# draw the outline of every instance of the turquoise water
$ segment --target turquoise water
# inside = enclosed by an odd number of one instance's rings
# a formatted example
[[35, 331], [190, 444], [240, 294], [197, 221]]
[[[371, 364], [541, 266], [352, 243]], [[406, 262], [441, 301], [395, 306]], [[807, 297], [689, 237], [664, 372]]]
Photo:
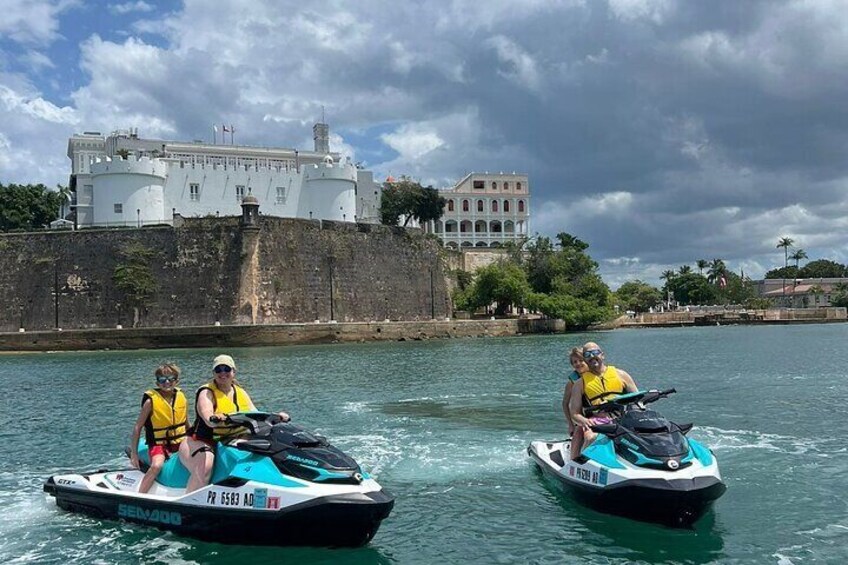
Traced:
[[[0, 563], [228, 563], [323, 562], [327, 563], [542, 562], [575, 563], [690, 562], [695, 563], [848, 563], [848, 495], [845, 406], [848, 399], [848, 324], [771, 327], [731, 327], [637, 330], [555, 336], [233, 350], [243, 383], [260, 407], [289, 410], [297, 421], [317, 430], [354, 457], [397, 497], [396, 508], [368, 547], [352, 550], [241, 547], [204, 543], [141, 526], [92, 519], [63, 512], [41, 490], [42, 481], [55, 472], [126, 466], [122, 453], [154, 365], [172, 359], [184, 368], [183, 388], [192, 390], [207, 378], [214, 350], [189, 350], [2, 355], [5, 383], [0, 402]], [[524, 453], [529, 440], [562, 438], [565, 428], [559, 409], [569, 347], [591, 337], [607, 349], [608, 361], [629, 371], [643, 388], [676, 387], [680, 393], [655, 405], [673, 420], [696, 422], [692, 435], [714, 448], [729, 490], [694, 531], [678, 531], [599, 514], [576, 505], [543, 479]]]

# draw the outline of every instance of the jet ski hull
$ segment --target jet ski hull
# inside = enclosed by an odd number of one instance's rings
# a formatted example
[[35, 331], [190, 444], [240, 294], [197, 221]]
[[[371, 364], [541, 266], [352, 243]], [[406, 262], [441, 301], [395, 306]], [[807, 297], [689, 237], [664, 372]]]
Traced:
[[611, 469], [590, 460], [580, 463], [568, 460], [569, 442], [532, 442], [528, 449], [528, 453], [544, 475], [548, 477], [563, 491], [571, 495], [578, 503], [598, 511], [647, 522], [657, 523], [672, 527], [692, 527], [712, 506], [715, 500], [722, 496], [726, 489], [716, 468], [700, 468], [675, 472], [643, 469], [628, 465], [623, 470]]
[[[209, 541], [257, 545], [298, 545], [352, 547], [364, 545], [371, 540], [394, 505], [394, 498], [382, 490], [366, 492], [350, 492], [320, 496], [286, 504], [285, 493], [271, 491], [276, 497], [265, 495], [266, 500], [274, 499], [281, 507], [277, 509], [257, 508], [250, 506], [216, 506], [212, 504], [198, 504], [198, 500], [216, 500], [226, 495], [229, 500], [245, 499], [257, 490], [251, 486], [229, 489], [214, 485], [190, 495], [192, 500], [174, 501], [166, 498], [104, 488], [93, 482], [84, 483], [85, 475], [70, 475], [63, 477], [51, 477], [44, 483], [44, 491], [54, 496], [59, 507], [65, 510], [104, 519], [118, 519], [156, 527], [183, 535]], [[72, 479], [76, 484], [67, 484]]]

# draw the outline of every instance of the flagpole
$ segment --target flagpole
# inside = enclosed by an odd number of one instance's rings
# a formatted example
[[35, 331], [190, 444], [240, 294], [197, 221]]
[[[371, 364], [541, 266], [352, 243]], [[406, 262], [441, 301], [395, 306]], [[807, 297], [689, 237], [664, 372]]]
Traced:
[[234, 145], [234, 135], [235, 129], [233, 125], [231, 123], [230, 127], [231, 139], [231, 145]]

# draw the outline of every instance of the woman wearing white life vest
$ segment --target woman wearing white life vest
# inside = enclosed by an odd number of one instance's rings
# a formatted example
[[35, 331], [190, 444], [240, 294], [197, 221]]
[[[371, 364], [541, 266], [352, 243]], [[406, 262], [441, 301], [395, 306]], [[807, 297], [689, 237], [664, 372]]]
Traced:
[[146, 443], [149, 449], [150, 465], [139, 486], [139, 493], [147, 493], [160, 472], [165, 461], [170, 455], [177, 452], [186, 435], [187, 429], [187, 401], [185, 395], [178, 387], [180, 372], [179, 367], [171, 362], [160, 366], [155, 370], [156, 388], [149, 389], [143, 394], [141, 411], [133, 429], [130, 445], [132, 466], [139, 470], [138, 445], [142, 427], [145, 431]]
[[[214, 465], [214, 444], [245, 432], [243, 428], [230, 425], [223, 422], [224, 416], [237, 412], [246, 412], [257, 411], [249, 395], [235, 380], [236, 368], [233, 358], [228, 355], [218, 355], [213, 362], [213, 379], [198, 389], [196, 397], [196, 418], [190, 435], [180, 449], [180, 459], [191, 475], [186, 489], [187, 493], [206, 486], [210, 481]], [[279, 416], [286, 422], [290, 419], [289, 415], [280, 411]]]

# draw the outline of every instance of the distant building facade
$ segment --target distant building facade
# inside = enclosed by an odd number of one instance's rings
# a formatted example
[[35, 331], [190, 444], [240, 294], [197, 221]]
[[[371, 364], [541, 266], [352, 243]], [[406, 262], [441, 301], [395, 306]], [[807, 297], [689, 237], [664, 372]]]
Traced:
[[507, 242], [519, 242], [529, 235], [530, 199], [530, 188], [527, 174], [511, 174], [469, 173], [452, 188], [440, 192], [446, 200], [443, 218], [428, 222], [423, 227], [425, 232], [434, 234], [441, 238], [445, 247], [457, 249], [502, 247]]
[[848, 278], [816, 278], [798, 279], [788, 278], [786, 279], [765, 279], [756, 282], [758, 294], [773, 301], [775, 305], [790, 308], [810, 308], [831, 306], [831, 298], [838, 284], [848, 284]]
[[360, 169], [329, 150], [329, 127], [319, 122], [313, 129], [315, 147], [313, 151], [148, 139], [138, 138], [137, 130], [117, 131], [106, 137], [95, 131], [72, 136], [68, 143], [68, 156], [72, 162], [70, 180], [74, 220], [77, 227], [121, 225], [137, 226], [170, 222], [175, 214], [187, 217], [241, 215], [241, 200], [250, 194], [259, 200], [263, 214], [284, 217], [321, 219], [341, 221], [375, 221], [379, 200], [379, 187], [374, 183], [372, 173]]

